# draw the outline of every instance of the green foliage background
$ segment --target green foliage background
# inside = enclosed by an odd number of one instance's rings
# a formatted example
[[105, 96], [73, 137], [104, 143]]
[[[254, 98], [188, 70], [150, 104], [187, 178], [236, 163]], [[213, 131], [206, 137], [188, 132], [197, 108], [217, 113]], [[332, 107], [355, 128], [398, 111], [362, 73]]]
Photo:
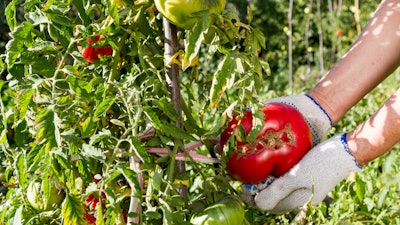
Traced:
[[[231, 0], [224, 14], [213, 17], [204, 17], [192, 32], [178, 31], [179, 38], [187, 40], [186, 57], [198, 56], [200, 65], [180, 72], [183, 103], [184, 129], [177, 129], [175, 125], [178, 118], [170, 99], [164, 66], [162, 16], [157, 13], [151, 0], [143, 1], [125, 0], [123, 7], [110, 0], [29, 0], [23, 1], [13, 0], [0, 2], [0, 47], [1, 95], [0, 172], [6, 177], [2, 180], [0, 200], [0, 224], [85, 224], [85, 214], [88, 209], [84, 201], [87, 196], [94, 194], [99, 197], [105, 192], [104, 205], [97, 209], [97, 224], [118, 224], [122, 215], [126, 216], [129, 199], [125, 192], [131, 192], [141, 203], [140, 221], [144, 224], [188, 224], [192, 209], [186, 205], [201, 197], [207, 197], [218, 190], [237, 195], [241, 184], [227, 180], [222, 162], [221, 167], [193, 160], [186, 163], [186, 172], [177, 173], [176, 156], [182, 145], [202, 140], [205, 145], [195, 150], [200, 154], [211, 156], [215, 153], [209, 139], [216, 137], [225, 124], [228, 107], [241, 111], [247, 105], [257, 107], [260, 100], [288, 94], [303, 93], [314, 85], [350, 46], [357, 36], [357, 26], [363, 27], [380, 1], [362, 1], [357, 8], [354, 1], [295, 1], [292, 10], [292, 34], [288, 25], [289, 1]], [[391, 152], [367, 165], [363, 170], [340, 183], [331, 193], [334, 202], [324, 202], [301, 213], [296, 211], [280, 215], [274, 215], [246, 207], [246, 218], [250, 224], [294, 224], [303, 215], [304, 223], [331, 224], [400, 224], [400, 161], [398, 144]], [[400, 79], [397, 71], [355, 106], [331, 131], [330, 136], [338, 132], [349, 131], [372, 114], [398, 86]], [[50, 194], [49, 179], [61, 185], [66, 199], [51, 211], [42, 211], [33, 208], [27, 199], [28, 186], [35, 179], [44, 183], [43, 196]], [[89, 65], [82, 57], [82, 49], [88, 46], [86, 39], [97, 35], [106, 36], [97, 44], [111, 46], [115, 53]], [[146, 152], [147, 148], [164, 148], [170, 151], [169, 156], [163, 157]], [[209, 25], [217, 32], [209, 42], [201, 41], [202, 34], [207, 34]], [[188, 201], [176, 191], [183, 184], [188, 185]], [[140, 168], [133, 168], [132, 155], [137, 155], [141, 161]], [[292, 39], [292, 55], [288, 50], [288, 37]], [[342, 30], [342, 35], [337, 35], [338, 28]], [[289, 56], [293, 61], [289, 66]]]

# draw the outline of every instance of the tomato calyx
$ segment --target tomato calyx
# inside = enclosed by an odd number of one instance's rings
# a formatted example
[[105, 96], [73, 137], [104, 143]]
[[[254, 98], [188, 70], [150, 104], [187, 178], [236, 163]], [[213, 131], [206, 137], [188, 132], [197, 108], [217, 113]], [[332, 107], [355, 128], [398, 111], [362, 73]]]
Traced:
[[265, 134], [261, 137], [257, 139], [257, 141], [249, 143], [242, 144], [238, 144], [237, 149], [235, 150], [238, 154], [238, 158], [239, 158], [245, 155], [249, 155], [258, 153], [263, 151], [266, 149], [270, 149], [276, 151], [283, 147], [285, 145], [295, 146], [295, 140], [293, 132], [291, 128], [290, 124], [286, 124], [284, 129], [280, 131], [269, 130], [265, 132]]

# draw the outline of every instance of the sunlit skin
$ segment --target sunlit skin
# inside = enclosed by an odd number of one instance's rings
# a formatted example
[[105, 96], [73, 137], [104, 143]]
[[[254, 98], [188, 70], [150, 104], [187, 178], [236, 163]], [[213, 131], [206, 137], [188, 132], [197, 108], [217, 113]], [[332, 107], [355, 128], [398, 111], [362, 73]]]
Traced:
[[[400, 2], [397, 0], [384, 0], [381, 4], [352, 47], [342, 58], [322, 79], [309, 93], [313, 98], [317, 100], [330, 116], [333, 123], [338, 122], [346, 112], [395, 70], [400, 64]], [[353, 154], [359, 164], [363, 165], [385, 153], [395, 144], [400, 141], [400, 88], [388, 100], [375, 114], [347, 135], [349, 149]]]

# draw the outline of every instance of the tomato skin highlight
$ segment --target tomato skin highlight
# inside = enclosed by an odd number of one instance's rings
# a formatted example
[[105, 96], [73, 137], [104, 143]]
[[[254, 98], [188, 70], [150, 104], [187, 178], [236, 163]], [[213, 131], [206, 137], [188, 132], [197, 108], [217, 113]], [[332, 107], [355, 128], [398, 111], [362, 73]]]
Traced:
[[215, 203], [210, 205], [200, 212], [195, 213], [191, 218], [190, 222], [195, 225], [242, 225], [244, 221], [244, 216], [245, 212], [242, 204], [240, 200], [234, 196], [226, 194], [220, 194], [219, 197]]
[[183, 29], [189, 30], [193, 28], [199, 17], [192, 15], [195, 13], [202, 11], [209, 10], [209, 12], [220, 13], [224, 10], [226, 4], [226, 0], [154, 0], [155, 4], [158, 11], [170, 21], [170, 22]]
[[[259, 183], [266, 179], [271, 175], [277, 177], [281, 176], [297, 163], [311, 148], [312, 138], [310, 130], [302, 115], [294, 107], [281, 103], [268, 103], [261, 109], [265, 115], [264, 120], [264, 126], [253, 143], [237, 142], [235, 150], [227, 162], [226, 167], [229, 173], [236, 179], [244, 183], [253, 184]], [[242, 126], [245, 131], [246, 135], [251, 131], [252, 127], [248, 125], [248, 119], [244, 116], [241, 121], [236, 122], [236, 118], [232, 119], [233, 123], [237, 125], [238, 123], [247, 124]], [[234, 130], [228, 127], [224, 131], [221, 135], [221, 146], [227, 142], [226, 137], [230, 137]]]

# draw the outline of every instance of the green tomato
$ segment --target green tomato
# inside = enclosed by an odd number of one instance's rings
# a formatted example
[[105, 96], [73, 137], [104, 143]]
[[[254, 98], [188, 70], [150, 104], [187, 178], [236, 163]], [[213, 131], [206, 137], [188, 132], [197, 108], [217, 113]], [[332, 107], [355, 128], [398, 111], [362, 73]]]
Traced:
[[[244, 221], [245, 212], [242, 204], [240, 200], [234, 196], [228, 195], [222, 195], [215, 203], [207, 207], [201, 212], [196, 212], [191, 218], [190, 222], [195, 225], [243, 225]], [[202, 205], [202, 204], [198, 202], [194, 204]]]
[[192, 15], [195, 13], [208, 10], [209, 12], [216, 13], [221, 13], [224, 9], [226, 4], [226, 0], [155, 0], [155, 4], [159, 12], [164, 16], [172, 23], [181, 28], [189, 30], [193, 27], [199, 18], [198, 16]]
[[45, 185], [45, 182], [41, 182], [36, 180], [30, 183], [27, 190], [27, 197], [28, 201], [33, 208], [40, 211], [47, 211], [54, 210], [62, 202], [65, 197], [64, 192], [60, 188], [55, 181], [49, 181], [48, 185]]

